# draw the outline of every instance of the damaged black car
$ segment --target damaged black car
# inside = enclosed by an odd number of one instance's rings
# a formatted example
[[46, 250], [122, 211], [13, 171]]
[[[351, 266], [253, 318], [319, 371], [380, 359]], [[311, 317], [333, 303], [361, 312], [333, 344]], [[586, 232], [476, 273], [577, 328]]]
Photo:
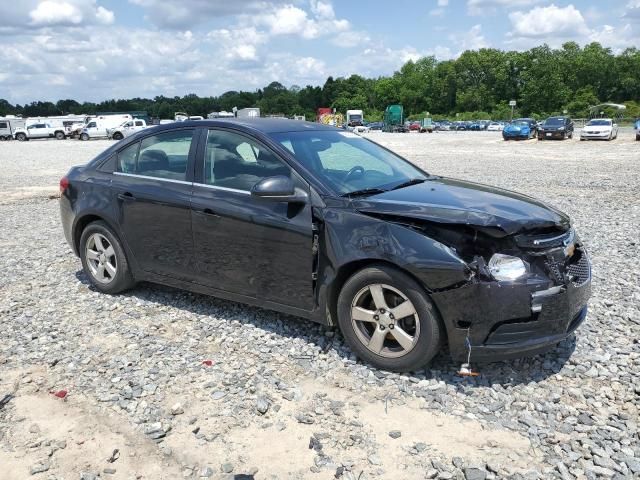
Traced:
[[352, 133], [318, 124], [277, 119], [233, 119], [177, 123], [146, 129], [110, 147], [85, 166], [75, 167], [60, 181], [62, 226], [67, 240], [81, 260], [84, 271], [97, 290], [115, 295], [142, 281], [154, 282], [254, 305], [339, 327], [352, 350], [363, 360], [386, 370], [411, 371], [426, 365], [445, 345], [456, 362], [490, 361], [545, 352], [573, 333], [586, 318], [592, 271], [588, 254], [566, 215], [539, 200], [510, 191], [429, 174], [384, 147]]

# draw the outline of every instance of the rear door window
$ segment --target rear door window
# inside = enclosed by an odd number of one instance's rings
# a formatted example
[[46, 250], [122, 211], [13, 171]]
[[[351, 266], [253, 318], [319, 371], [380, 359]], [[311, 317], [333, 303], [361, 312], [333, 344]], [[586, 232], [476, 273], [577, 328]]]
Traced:
[[133, 174], [136, 173], [136, 167], [138, 151], [140, 143], [136, 142], [118, 153], [118, 171], [125, 173]]
[[194, 133], [194, 130], [178, 130], [147, 137], [141, 141], [137, 164], [137, 173], [141, 175], [176, 180], [185, 181], [189, 154]]

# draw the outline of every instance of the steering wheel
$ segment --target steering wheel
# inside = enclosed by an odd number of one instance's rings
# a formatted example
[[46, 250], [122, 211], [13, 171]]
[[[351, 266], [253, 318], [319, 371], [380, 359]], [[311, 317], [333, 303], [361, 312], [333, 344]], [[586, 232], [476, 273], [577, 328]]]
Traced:
[[342, 182], [346, 182], [353, 176], [357, 174], [355, 173], [359, 173], [359, 177], [360, 176], [364, 175], [365, 171], [363, 167], [358, 165], [351, 168], [344, 178]]

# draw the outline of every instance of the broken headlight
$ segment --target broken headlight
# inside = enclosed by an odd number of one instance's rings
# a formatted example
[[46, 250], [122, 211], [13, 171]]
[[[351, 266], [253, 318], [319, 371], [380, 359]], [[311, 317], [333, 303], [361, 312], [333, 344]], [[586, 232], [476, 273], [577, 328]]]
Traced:
[[493, 278], [499, 281], [513, 281], [525, 275], [528, 271], [526, 263], [521, 259], [517, 257], [501, 254], [494, 254], [491, 258], [488, 264], [488, 268]]

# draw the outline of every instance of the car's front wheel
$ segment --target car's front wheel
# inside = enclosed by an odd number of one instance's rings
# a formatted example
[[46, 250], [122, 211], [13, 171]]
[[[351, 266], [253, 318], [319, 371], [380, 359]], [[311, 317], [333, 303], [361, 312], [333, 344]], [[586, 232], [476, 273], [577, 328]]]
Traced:
[[103, 221], [96, 221], [88, 225], [82, 233], [79, 246], [79, 251], [83, 267], [91, 282], [97, 289], [105, 293], [114, 294], [125, 290], [133, 286], [134, 282], [123, 248], [115, 233]]
[[85, 133], [82, 133], [80, 136], [80, 140], [84, 141], [88, 141], [89, 139], [89, 135]]
[[427, 364], [440, 350], [443, 333], [438, 315], [428, 298], [419, 284], [408, 275], [396, 269], [381, 265], [360, 270], [348, 279], [340, 292], [337, 311], [340, 328], [348, 344], [358, 357], [379, 368], [395, 371], [415, 371]]

